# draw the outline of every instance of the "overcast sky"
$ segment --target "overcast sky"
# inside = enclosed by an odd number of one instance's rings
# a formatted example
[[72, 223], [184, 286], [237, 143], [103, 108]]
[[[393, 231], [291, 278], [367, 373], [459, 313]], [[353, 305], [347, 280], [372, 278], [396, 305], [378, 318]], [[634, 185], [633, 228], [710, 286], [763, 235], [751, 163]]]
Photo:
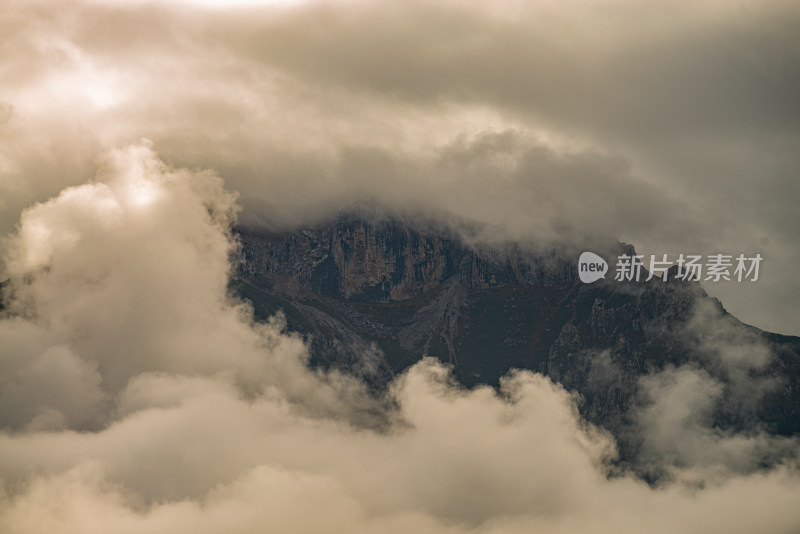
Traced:
[[244, 222], [303, 222], [360, 198], [446, 210], [501, 225], [516, 236], [552, 237], [555, 232], [596, 233], [633, 243], [641, 253], [763, 253], [761, 280], [754, 284], [705, 284], [739, 318], [768, 330], [800, 335], [799, 233], [800, 163], [800, 9], [796, 2], [702, 1], [683, 2], [587, 1], [564, 2], [503, 0], [489, 3], [447, 1], [332, 1], [235, 3], [226, 9], [214, 2], [155, 4], [149, 2], [15, 3], [3, 7], [0, 34], [0, 234], [11, 231], [24, 207], [56, 194], [63, 186], [91, 180], [101, 154], [146, 138], [169, 164], [214, 170], [240, 195]]

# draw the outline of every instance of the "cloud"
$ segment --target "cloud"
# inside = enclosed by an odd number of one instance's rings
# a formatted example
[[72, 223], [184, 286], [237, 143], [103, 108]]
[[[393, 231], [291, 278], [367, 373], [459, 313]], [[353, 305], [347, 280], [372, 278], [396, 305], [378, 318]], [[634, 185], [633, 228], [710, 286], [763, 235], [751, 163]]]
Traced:
[[[727, 396], [722, 382], [714, 379], [705, 372], [691, 366], [685, 366], [678, 368], [670, 368], [640, 380], [641, 394], [646, 398], [646, 405], [634, 411], [638, 431], [642, 437], [642, 448], [637, 461], [645, 471], [650, 470], [657, 475], [682, 467], [690, 466], [703, 473], [701, 480], [716, 476], [727, 476], [732, 472], [752, 472], [787, 455], [791, 456], [797, 445], [794, 439], [773, 436], [757, 430], [747, 429], [738, 432], [715, 424], [715, 413], [723, 403], [736, 404], [736, 392]], [[686, 472], [677, 471], [677, 476], [687, 476]]]
[[[638, 400], [629, 414], [633, 422], [632, 439], [638, 442], [639, 451], [635, 460], [636, 468], [657, 478], [667, 476], [686, 467], [701, 470], [705, 477], [728, 476], [730, 472], [748, 473], [794, 456], [797, 445], [796, 439], [773, 435], [765, 431], [765, 399], [781, 391], [787, 378], [774, 372], [781, 365], [773, 347], [756, 330], [743, 325], [711, 298], [695, 303], [689, 319], [684, 325], [670, 332], [677, 354], [686, 349], [697, 355], [699, 361], [667, 366], [642, 377], [638, 381]], [[600, 357], [596, 362], [602, 366], [604, 359]]]
[[[706, 376], [687, 370], [671, 371], [649, 380], [660, 434], [649, 434], [651, 459], [677, 469], [673, 483], [657, 490], [625, 473], [610, 475], [615, 446], [609, 435], [579, 419], [575, 398], [545, 377], [528, 372], [511, 372], [497, 391], [487, 387], [466, 390], [456, 385], [446, 367], [426, 358], [395, 380], [384, 398], [374, 398], [353, 378], [308, 369], [305, 343], [281, 330], [280, 317], [264, 324], [253, 323], [249, 309], [226, 293], [236, 200], [214, 173], [170, 167], [157, 157], [148, 141], [105, 155], [95, 181], [72, 187], [24, 211], [7, 250], [7, 265], [14, 276], [9, 306], [0, 320], [0, 424], [0, 530], [7, 532], [260, 532], [264, 530], [348, 532], [593, 532], [792, 532], [799, 527], [796, 509], [800, 478], [790, 462], [754, 472], [739, 469], [738, 441], [690, 443], [680, 448], [681, 465], [671, 464], [675, 433], [708, 432], [702, 414], [718, 392]], [[716, 470], [709, 474], [705, 460], [712, 457]]]
[[[228, 232], [236, 214], [235, 195], [224, 190], [221, 179], [208, 172], [173, 171], [156, 158], [147, 142], [111, 153], [102, 165], [97, 181], [63, 190], [55, 199], [32, 206], [22, 214], [19, 230], [10, 240], [7, 263], [13, 282], [13, 298], [7, 308], [17, 317], [2, 325], [13, 334], [0, 340], [13, 362], [26, 363], [24, 358], [40, 358], [50, 347], [65, 347], [77, 353], [103, 375], [103, 388], [113, 395], [140, 373], [156, 370], [191, 375], [230, 373], [248, 394], [262, 390], [268, 382], [278, 382], [310, 401], [318, 397], [320, 409], [335, 410], [335, 399], [326, 398], [326, 388], [308, 374], [289, 372], [285, 377], [282, 369], [304, 368], [307, 353], [300, 339], [280, 334], [280, 318], [256, 327], [249, 322], [250, 310], [242, 304], [231, 302], [226, 293], [231, 255], [235, 246]], [[40, 376], [25, 372], [17, 380], [41, 380]], [[19, 391], [38, 391], [33, 382]], [[269, 361], [262, 357], [265, 349], [275, 354]], [[94, 375], [86, 370], [75, 374], [89, 379]]]
[[[567, 395], [544, 379], [525, 373], [506, 382], [507, 400], [485, 390], [463, 392], [441, 382], [446, 371], [427, 362], [411, 371], [398, 387], [404, 423], [388, 433], [365, 432], [333, 421], [299, 417], [288, 405], [266, 399], [249, 402], [224, 385], [208, 382], [175, 406], [140, 410], [99, 434], [28, 434], [0, 439], [5, 477], [12, 467], [37, 459], [38, 473], [13, 489], [1, 508], [0, 523], [5, 531], [124, 532], [199, 531], [255, 532], [266, 528], [303, 533], [324, 527], [329, 532], [390, 532], [394, 531], [515, 533], [539, 529], [548, 531], [637, 532], [645, 528], [657, 532], [749, 532], [755, 529], [789, 533], [798, 526], [794, 506], [799, 489], [797, 476], [784, 469], [743, 477], [736, 476], [703, 489], [675, 485], [658, 491], [628, 478], [606, 479], [599, 461], [608, 442], [600, 435], [583, 432]], [[160, 388], [187, 390], [180, 380], [161, 381]]]
[[792, 2], [733, 3], [710, 0], [657, 6], [623, 0], [528, 4], [510, 0], [483, 6], [452, 2], [412, 1], [397, 5], [367, 1], [301, 2], [294, 5], [239, 5], [228, 10], [204, 5], [84, 1], [67, 10], [48, 10], [44, 1], [6, 9], [0, 21], [5, 43], [0, 50], [3, 111], [0, 115], [0, 234], [11, 232], [23, 209], [97, 174], [96, 155], [147, 136], [170, 165], [213, 169], [241, 194], [242, 222], [253, 224], [305, 224], [357, 199], [372, 198], [391, 205], [449, 211], [503, 225], [514, 237], [563, 239], [570, 234], [595, 233], [635, 243], [640, 252], [764, 253], [764, 278], [757, 284], [720, 284], [709, 288], [737, 315], [764, 328], [792, 333], [798, 321], [794, 304], [800, 287], [790, 274], [797, 262], [796, 169], [798, 62], [795, 54], [800, 13]]
[[[778, 384], [758, 374], [772, 361], [768, 348], [712, 310], [699, 310], [684, 336], [703, 351], [715, 375], [685, 365], [644, 378], [635, 429], [643, 445], [640, 461], [655, 472], [669, 470], [672, 482], [656, 490], [625, 474], [610, 476], [613, 440], [579, 419], [572, 396], [540, 376], [521, 372], [506, 378], [502, 391], [460, 389], [449, 380], [446, 369], [426, 360], [395, 381], [387, 398], [374, 398], [352, 377], [309, 371], [304, 342], [283, 332], [280, 316], [260, 325], [226, 292], [234, 222], [278, 226], [307, 224], [357, 199], [373, 199], [398, 208], [448, 211], [497, 224], [514, 239], [565, 240], [592, 234], [635, 242], [640, 252], [763, 252], [765, 259], [760, 283], [712, 286], [734, 313], [767, 329], [797, 333], [797, 179], [798, 10], [792, 3], [691, 2], [660, 5], [619, 1], [560, 4], [495, 2], [490, 6], [417, 1], [400, 3], [320, 2], [223, 10], [179, 4], [87, 2], [56, 10], [45, 1], [8, 6], [0, 17], [0, 248], [0, 278], [13, 277], [9, 308], [0, 321], [0, 530], [11, 532], [260, 532], [266, 528], [283, 532], [576, 532], [796, 532], [798, 475], [790, 460], [796, 442], [713, 427], [712, 414], [723, 398], [747, 415]], [[599, 382], [616, 372], [605, 358], [592, 371]], [[764, 471], [761, 464], [782, 458], [785, 463]]]

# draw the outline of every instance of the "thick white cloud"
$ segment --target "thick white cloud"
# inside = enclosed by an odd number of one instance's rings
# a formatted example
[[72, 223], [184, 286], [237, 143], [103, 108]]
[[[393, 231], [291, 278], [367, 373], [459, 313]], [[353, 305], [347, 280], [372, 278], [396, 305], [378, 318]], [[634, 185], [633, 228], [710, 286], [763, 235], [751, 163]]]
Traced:
[[[523, 371], [506, 377], [499, 392], [486, 387], [467, 391], [455, 386], [444, 367], [425, 359], [394, 382], [386, 399], [369, 398], [358, 381], [306, 368], [307, 349], [299, 339], [281, 332], [279, 319], [267, 324], [252, 323], [247, 308], [226, 293], [235, 198], [212, 173], [173, 169], [160, 161], [146, 142], [107, 155], [95, 181], [64, 190], [54, 198], [26, 209], [8, 248], [8, 266], [15, 276], [9, 309], [0, 322], [0, 414], [4, 430], [0, 436], [0, 529], [4, 532], [328, 532], [642, 532], [794, 532], [800, 527], [796, 511], [800, 478], [791, 464], [752, 474], [736, 474], [745, 451], [729, 457], [712, 448], [716, 468], [709, 474], [705, 457], [684, 453], [677, 468], [671, 458], [674, 435], [646, 432], [652, 459], [677, 470], [674, 483], [656, 490], [627, 475], [608, 477], [613, 439], [579, 419], [574, 398], [542, 376]], [[707, 389], [698, 375], [676, 373], [653, 378], [648, 390], [656, 402], [648, 420], [658, 428], [703, 436], [703, 424], [679, 410], [702, 410], [709, 396], [685, 394]], [[660, 413], [663, 401], [680, 413]]]
[[[69, 387], [96, 391], [95, 368], [103, 375], [103, 388], [113, 393], [125, 386], [130, 378], [142, 372], [161, 371], [192, 375], [228, 374], [250, 394], [263, 390], [265, 384], [283, 381], [283, 388], [302, 396], [310, 403], [317, 397], [321, 409], [335, 410], [335, 403], [312, 376], [292, 371], [305, 366], [305, 347], [299, 339], [279, 334], [280, 321], [258, 326], [250, 324], [248, 308], [230, 301], [226, 293], [233, 243], [228, 231], [236, 212], [235, 196], [224, 189], [220, 178], [205, 172], [172, 171], [156, 158], [147, 143], [110, 153], [103, 164], [96, 182], [66, 189], [55, 198], [32, 207], [22, 214], [19, 230], [9, 241], [8, 266], [14, 282], [10, 311], [28, 320], [13, 319], [0, 324], [10, 334], [0, 338], [4, 356], [13, 368], [7, 376], [15, 385], [8, 395], [36, 391], [49, 380], [42, 373], [52, 366], [36, 363], [43, 358], [64, 367], [64, 378], [79, 381]], [[71, 351], [79, 354], [88, 363], [70, 371]], [[270, 351], [275, 357], [266, 360], [263, 351]], [[21, 412], [13, 410], [9, 417], [20, 417]], [[60, 409], [51, 403], [41, 409]]]

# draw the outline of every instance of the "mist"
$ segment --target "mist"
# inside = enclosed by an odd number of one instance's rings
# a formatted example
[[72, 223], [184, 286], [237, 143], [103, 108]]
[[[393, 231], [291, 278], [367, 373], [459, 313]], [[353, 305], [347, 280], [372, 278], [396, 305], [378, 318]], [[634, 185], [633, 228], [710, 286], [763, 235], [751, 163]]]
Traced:
[[8, 247], [7, 263], [13, 276], [0, 329], [1, 405], [0, 474], [3, 484], [0, 524], [5, 532], [253, 532], [262, 530], [352, 532], [527, 532], [538, 529], [554, 532], [677, 532], [793, 532], [800, 524], [796, 511], [800, 480], [793, 454], [769, 470], [751, 468], [768, 451], [797, 446], [753, 437], [715, 435], [702, 419], [703, 407], [717, 392], [712, 379], [687, 371], [669, 371], [647, 378], [646, 391], [653, 402], [642, 430], [648, 458], [673, 474], [658, 488], [612, 466], [616, 446], [611, 436], [579, 418], [576, 398], [546, 378], [527, 371], [511, 371], [497, 391], [487, 386], [467, 390], [455, 383], [444, 365], [426, 358], [395, 379], [384, 394], [375, 394], [354, 378], [309, 368], [304, 340], [283, 330], [280, 317], [256, 324], [248, 307], [228, 293], [237, 198], [214, 173], [173, 168], [161, 161], [148, 142], [105, 154], [101, 173], [90, 183], [65, 189], [55, 197], [26, 209]]
[[[487, 5], [421, 0], [398, 3], [357, 0], [273, 2], [141, 2], [39, 0], [2, 6], [0, 17], [0, 269], [0, 419], [0, 531], [12, 533], [348, 532], [493, 533], [535, 532], [794, 533], [800, 531], [797, 439], [713, 427], [710, 415], [724, 397], [746, 420], [762, 398], [783, 386], [758, 374], [775, 360], [765, 342], [740, 330], [715, 307], [700, 308], [677, 337], [699, 349], [715, 376], [691, 364], [642, 376], [630, 431], [642, 450], [629, 467], [618, 465], [615, 438], [579, 416], [580, 397], [538, 374], [512, 369], [497, 388], [459, 386], [447, 365], [425, 357], [378, 393], [353, 375], [311, 367], [307, 340], [287, 331], [281, 314], [256, 322], [251, 306], [228, 290], [237, 259], [236, 227], [287, 229], [314, 223], [359, 200], [433, 217], [464, 217], [492, 225], [492, 239], [542, 244], [618, 240], [634, 244], [639, 253], [763, 254], [759, 283], [703, 285], [742, 321], [773, 332], [798, 335], [798, 169], [800, 9], [793, 2], [523, 2], [504, 0]], [[614, 380], [614, 363], [598, 354], [596, 379]]]
[[682, 2], [654, 5], [615, 0], [559, 5], [505, 1], [477, 7], [457, 2], [412, 1], [397, 5], [371, 1], [239, 2], [224, 8], [211, 2], [183, 3], [88, 1], [62, 6], [41, 0], [6, 7], [0, 20], [3, 37], [0, 106], [0, 234], [12, 231], [23, 209], [94, 177], [100, 155], [149, 138], [165, 162], [178, 167], [212, 169], [240, 194], [241, 224], [288, 227], [303, 225], [364, 199], [403, 209], [449, 212], [497, 225], [515, 239], [566, 241], [591, 235], [633, 243], [640, 253], [762, 253], [764, 275], [758, 284], [719, 283], [706, 287], [742, 320], [768, 330], [797, 335], [799, 282], [790, 274], [797, 263], [797, 161], [799, 68], [796, 53], [800, 12], [794, 2]]

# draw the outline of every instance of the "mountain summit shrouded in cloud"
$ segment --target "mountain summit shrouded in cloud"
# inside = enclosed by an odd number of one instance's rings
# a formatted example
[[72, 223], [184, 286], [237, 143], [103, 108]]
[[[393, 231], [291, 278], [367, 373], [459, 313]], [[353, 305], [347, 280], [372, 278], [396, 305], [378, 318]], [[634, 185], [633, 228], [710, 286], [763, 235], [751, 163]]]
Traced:
[[[288, 239], [363, 199], [428, 221], [450, 212], [490, 231], [472, 238], [545, 250], [619, 240], [633, 244], [640, 253], [762, 254], [764, 261], [758, 283], [702, 285], [736, 316], [767, 331], [798, 335], [798, 181], [800, 11], [792, 2], [550, 2], [358, 1], [236, 2], [34, 2], [3, 6], [0, 17], [0, 532], [482, 532], [798, 532], [797, 437], [773, 429], [798, 408], [781, 404], [765, 419], [759, 400], [786, 391], [790, 355], [773, 353], [778, 337], [763, 337], [725, 318], [714, 304], [698, 307], [676, 335], [704, 359], [681, 361], [672, 344], [620, 339], [620, 346], [639, 346], [636, 391], [624, 436], [584, 410], [586, 399], [533, 370], [502, 371], [486, 386], [441, 363], [450, 354], [446, 341], [429, 345], [411, 322], [402, 342], [434, 356], [393, 368], [379, 386], [363, 381], [386, 348], [369, 342], [351, 354], [355, 366], [316, 366], [315, 342], [291, 327], [299, 317], [343, 317], [348, 308], [291, 310], [255, 320], [253, 306], [235, 293], [244, 229]], [[583, 354], [597, 390], [616, 391], [610, 381], [625, 374], [611, 348]], [[552, 316], [562, 338], [554, 356], [570, 356], [571, 329]], [[401, 280], [387, 299], [409, 299]], [[482, 363], [502, 354], [487, 342]], [[646, 368], [662, 350], [668, 364]], [[657, 302], [642, 311], [661, 318]], [[473, 329], [494, 327], [475, 319]], [[323, 324], [314, 336], [333, 332]]]
[[[236, 234], [241, 250], [231, 288], [254, 305], [254, 315], [263, 319], [283, 310], [288, 330], [306, 336], [314, 367], [343, 370], [376, 386], [385, 384], [428, 355], [450, 365], [453, 377], [463, 386], [498, 385], [513, 368], [538, 372], [577, 395], [580, 416], [612, 434], [620, 451], [615, 463], [655, 482], [670, 478], [668, 465], [700, 462], [709, 467], [721, 463], [746, 472], [781, 462], [795, 453], [794, 435], [800, 434], [800, 338], [767, 333], [741, 323], [703, 290], [699, 282], [676, 279], [677, 267], [671, 269], [666, 280], [656, 277], [648, 281], [586, 280], [579, 278], [578, 252], [566, 243], [547, 248], [500, 240], [491, 230], [475, 222], [443, 217], [437, 221], [390, 211], [375, 205], [356, 204], [324, 222], [285, 233], [238, 228]], [[591, 247], [609, 257], [636, 253], [629, 244], [593, 242]], [[731, 449], [720, 445], [735, 437], [739, 444]]]
[[540, 375], [519, 371], [504, 376], [497, 391], [486, 386], [461, 389], [441, 364], [426, 358], [393, 380], [384, 394], [371, 393], [361, 382], [344, 374], [309, 369], [307, 348], [298, 337], [283, 332], [280, 317], [265, 323], [253, 322], [250, 309], [226, 293], [233, 242], [228, 229], [236, 212], [234, 198], [213, 174], [169, 169], [145, 144], [109, 155], [96, 182], [63, 190], [57, 197], [26, 209], [8, 248], [9, 281], [0, 332], [3, 373], [0, 383], [0, 470], [5, 490], [0, 512], [2, 532], [247, 532], [275, 529], [290, 532], [465, 532], [593, 531], [790, 532], [798, 527], [796, 508], [800, 482], [791, 458], [767, 470], [742, 469], [742, 465], [797, 444], [772, 440], [768, 435], [724, 433], [706, 425], [703, 415], [720, 391], [711, 376], [689, 367], [653, 375], [644, 386], [653, 401], [640, 429], [651, 461], [670, 470], [672, 482], [657, 489], [624, 472], [611, 476], [616, 447], [611, 436], [580, 419], [576, 407], [578, 399]]

